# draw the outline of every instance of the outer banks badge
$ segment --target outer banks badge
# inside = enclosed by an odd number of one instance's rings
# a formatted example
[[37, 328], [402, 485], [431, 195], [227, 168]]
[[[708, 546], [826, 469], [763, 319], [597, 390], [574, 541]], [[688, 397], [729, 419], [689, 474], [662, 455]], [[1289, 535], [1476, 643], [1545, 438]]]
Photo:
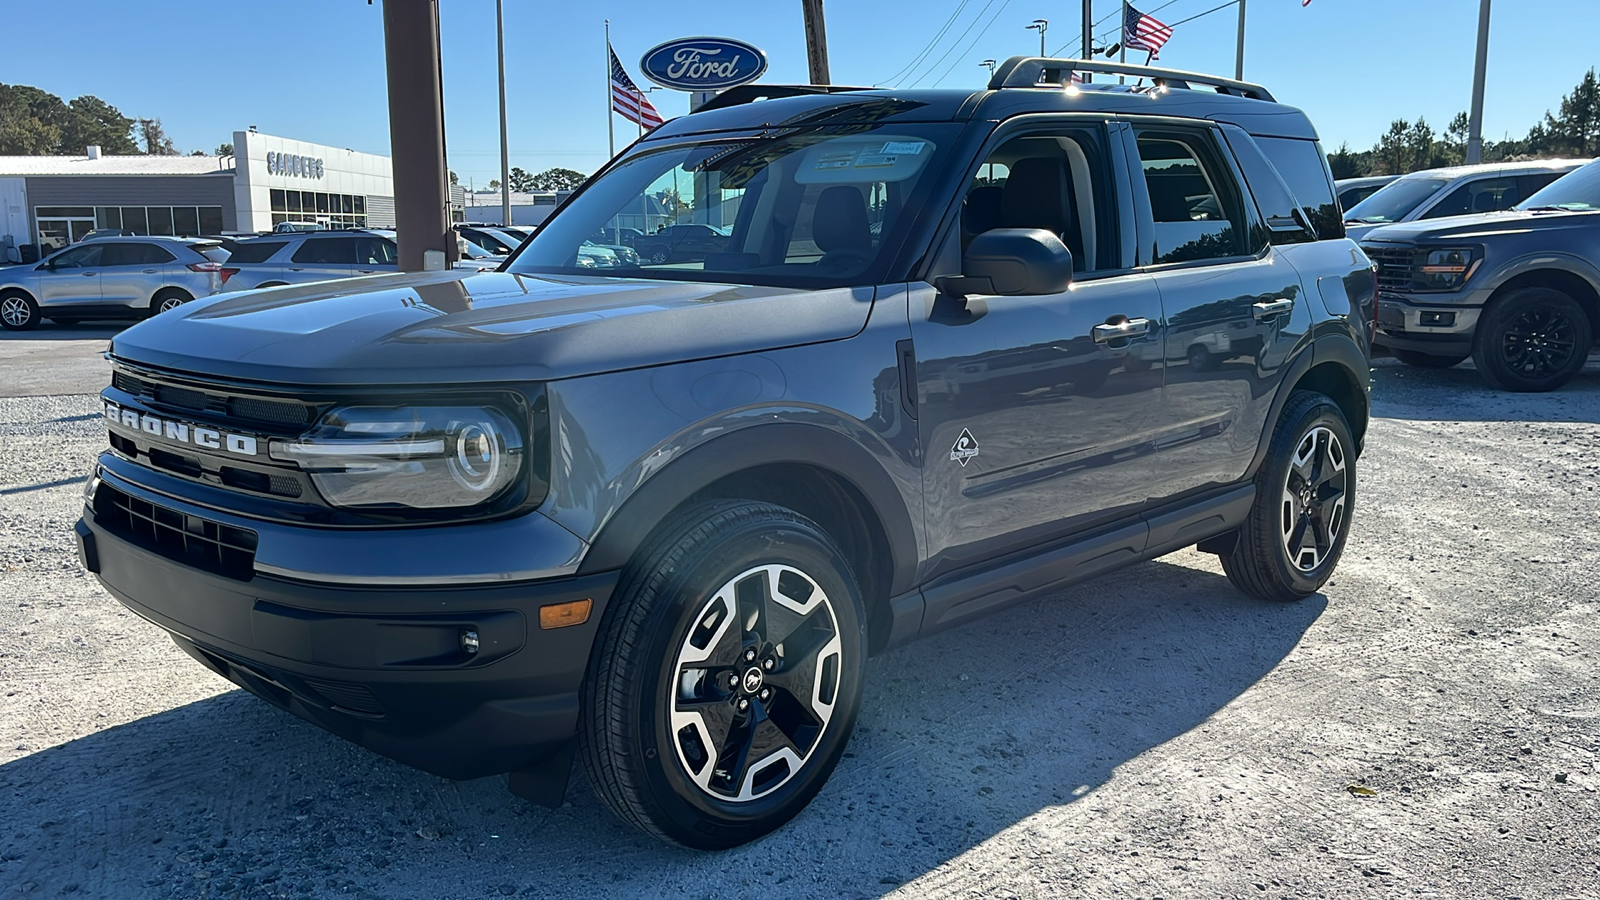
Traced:
[[950, 453], [950, 460], [959, 462], [964, 468], [970, 459], [979, 455], [980, 449], [976, 440], [968, 429], [964, 428]]

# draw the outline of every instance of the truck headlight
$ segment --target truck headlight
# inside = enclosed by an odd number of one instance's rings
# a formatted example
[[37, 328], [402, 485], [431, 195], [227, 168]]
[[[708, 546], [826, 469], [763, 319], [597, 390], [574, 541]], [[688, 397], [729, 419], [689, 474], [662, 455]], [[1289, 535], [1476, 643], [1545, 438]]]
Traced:
[[1459, 289], [1471, 276], [1481, 262], [1481, 254], [1476, 247], [1434, 249], [1420, 251], [1416, 273], [1413, 279], [1414, 289], [1421, 291], [1451, 291]]
[[342, 507], [405, 507], [427, 509], [477, 506], [498, 496], [516, 481], [523, 468], [524, 442], [520, 432], [503, 413], [489, 407], [375, 407], [353, 406], [333, 409], [315, 427], [294, 441], [274, 440], [268, 449], [272, 458], [294, 463], [307, 472], [328, 503]]

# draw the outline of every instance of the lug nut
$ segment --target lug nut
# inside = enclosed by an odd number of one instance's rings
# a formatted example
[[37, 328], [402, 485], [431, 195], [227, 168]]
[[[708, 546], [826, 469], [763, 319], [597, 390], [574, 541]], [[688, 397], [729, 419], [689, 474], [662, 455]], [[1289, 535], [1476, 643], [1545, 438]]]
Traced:
[[769, 658], [764, 661], [763, 665], [766, 670], [773, 670], [775, 666], [775, 659]]
[[749, 703], [748, 699], [742, 698], [738, 701], [738, 709], [742, 711], [748, 708]]
[[764, 701], [769, 699], [771, 695], [771, 689], [763, 688], [759, 694], [760, 698]]
[[752, 661], [755, 659], [756, 655], [755, 651], [752, 649], [746, 649], [744, 656], [745, 661]]

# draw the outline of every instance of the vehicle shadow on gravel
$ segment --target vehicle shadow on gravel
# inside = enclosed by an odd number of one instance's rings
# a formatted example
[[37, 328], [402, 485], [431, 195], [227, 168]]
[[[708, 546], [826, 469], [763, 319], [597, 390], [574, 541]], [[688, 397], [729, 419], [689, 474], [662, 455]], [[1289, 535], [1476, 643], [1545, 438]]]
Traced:
[[1373, 417], [1426, 421], [1503, 421], [1600, 423], [1600, 355], [1594, 355], [1580, 373], [1559, 390], [1545, 393], [1514, 393], [1501, 391], [1488, 385], [1469, 362], [1445, 370], [1408, 367], [1392, 359], [1374, 360], [1372, 375]]
[[111, 338], [136, 322], [132, 320], [117, 320], [113, 321], [95, 321], [69, 324], [45, 323], [34, 329], [26, 331], [0, 330], [0, 340], [36, 341], [78, 341], [96, 338]]
[[[0, 883], [36, 886], [40, 895], [225, 897], [746, 896], [776, 888], [788, 896], [876, 896], [932, 872], [926, 885], [937, 892], [938, 866], [1050, 807], [1094, 802], [1095, 790], [1127, 761], [1197, 727], [1275, 669], [1327, 607], [1323, 596], [1277, 606], [1246, 599], [1217, 574], [1177, 563], [1200, 561], [1192, 553], [1148, 564], [989, 617], [871, 660], [863, 711], [846, 757], [821, 795], [786, 828], [749, 846], [713, 855], [663, 846], [615, 821], [576, 773], [562, 809], [537, 808], [507, 794], [502, 777], [456, 783], [417, 772], [350, 745], [236, 690], [43, 750], [0, 767]], [[1070, 865], [1059, 852], [1049, 865]]]

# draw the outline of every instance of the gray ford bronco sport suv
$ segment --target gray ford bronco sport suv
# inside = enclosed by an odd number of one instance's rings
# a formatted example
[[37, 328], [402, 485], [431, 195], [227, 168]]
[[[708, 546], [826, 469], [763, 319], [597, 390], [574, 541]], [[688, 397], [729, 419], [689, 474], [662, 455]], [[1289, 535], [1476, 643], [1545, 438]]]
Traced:
[[[385, 755], [452, 779], [507, 773], [520, 796], [559, 803], [575, 755], [608, 807], [646, 832], [696, 848], [735, 846], [781, 826], [822, 788], [852, 733], [867, 656], [1074, 582], [1198, 543], [1243, 591], [1270, 602], [1313, 594], [1333, 572], [1352, 524], [1356, 466], [1368, 420], [1368, 361], [1375, 278], [1367, 258], [1343, 233], [1330, 178], [1311, 123], [1256, 85], [1128, 66], [1147, 86], [1070, 85], [1076, 61], [1014, 58], [980, 92], [744, 87], [653, 131], [596, 175], [499, 271], [386, 275], [217, 296], [129, 329], [114, 339], [104, 408], [111, 446], [98, 460], [78, 527], [84, 563], [121, 602], [166, 630], [197, 661], [267, 701]], [[680, 216], [727, 229], [726, 249], [599, 274], [576, 263], [584, 239], [661, 197], [681, 197]]]
[[1541, 189], [1511, 211], [1386, 226], [1369, 233], [1362, 246], [1378, 266], [1381, 298], [1375, 342], [1407, 365], [1434, 368], [1452, 367], [1471, 356], [1480, 375], [1493, 386], [1513, 392], [1553, 391], [1570, 381], [1584, 366], [1600, 326], [1600, 161], [1589, 163]]

